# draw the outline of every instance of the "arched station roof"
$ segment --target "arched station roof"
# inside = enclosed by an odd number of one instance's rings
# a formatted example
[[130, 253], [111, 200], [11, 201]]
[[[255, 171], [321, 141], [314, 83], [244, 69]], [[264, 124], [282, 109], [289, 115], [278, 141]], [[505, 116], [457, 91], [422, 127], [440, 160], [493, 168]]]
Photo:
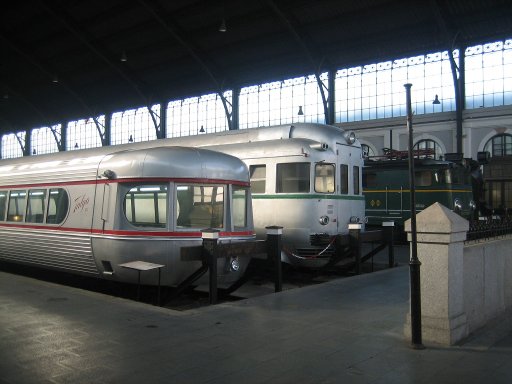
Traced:
[[[399, 0], [173, 0], [55, 0], [23, 1], [9, 1], [2, 5], [0, 35], [0, 133], [46, 125], [177, 99], [307, 74], [317, 73], [358, 64], [466, 46], [509, 37], [512, 30], [512, 2], [508, 0], [429, 0], [421, 1]], [[218, 31], [224, 22], [225, 32]]]

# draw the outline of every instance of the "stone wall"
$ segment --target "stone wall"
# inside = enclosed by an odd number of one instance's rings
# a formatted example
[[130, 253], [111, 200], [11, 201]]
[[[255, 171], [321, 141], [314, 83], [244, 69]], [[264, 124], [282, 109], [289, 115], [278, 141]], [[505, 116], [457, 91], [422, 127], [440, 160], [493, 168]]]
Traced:
[[[451, 345], [463, 339], [476, 330], [483, 327], [500, 316], [512, 311], [512, 238], [495, 240], [466, 245], [464, 243], [469, 226], [468, 222], [439, 203], [435, 203], [417, 215], [417, 254], [421, 264], [421, 279], [422, 333], [423, 341]], [[404, 330], [407, 337], [410, 337], [410, 316], [408, 316]], [[410, 239], [410, 219], [404, 224]]]

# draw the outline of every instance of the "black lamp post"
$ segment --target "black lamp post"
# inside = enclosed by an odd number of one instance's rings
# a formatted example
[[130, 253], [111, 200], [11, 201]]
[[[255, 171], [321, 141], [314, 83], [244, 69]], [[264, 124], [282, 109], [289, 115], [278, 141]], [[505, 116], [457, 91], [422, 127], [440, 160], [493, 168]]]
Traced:
[[421, 301], [420, 278], [420, 269], [421, 263], [418, 258], [417, 253], [417, 230], [416, 226], [415, 177], [414, 167], [413, 148], [412, 108], [411, 103], [411, 90], [412, 84], [409, 83], [404, 85], [406, 92], [407, 123], [409, 144], [408, 147], [409, 172], [410, 192], [411, 231], [411, 253], [409, 265], [410, 267], [410, 289], [411, 317], [411, 338], [412, 348], [417, 349], [424, 349], [422, 342], [421, 315]]

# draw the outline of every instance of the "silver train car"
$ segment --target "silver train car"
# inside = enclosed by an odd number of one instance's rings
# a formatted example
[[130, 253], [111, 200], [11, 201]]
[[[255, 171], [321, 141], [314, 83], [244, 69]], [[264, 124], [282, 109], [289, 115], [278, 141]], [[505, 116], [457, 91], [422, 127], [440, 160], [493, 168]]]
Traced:
[[189, 147], [203, 147], [235, 156], [243, 160], [249, 168], [252, 194], [255, 230], [260, 239], [265, 235], [265, 227], [271, 225], [283, 226], [283, 244], [282, 261], [306, 267], [319, 267], [325, 264], [333, 254], [334, 235], [348, 232], [348, 223], [360, 223], [364, 226], [365, 202], [362, 193], [362, 176], [363, 160], [361, 146], [353, 133], [334, 126], [309, 123], [299, 123], [286, 125], [223, 132], [138, 143], [141, 147], [155, 145], [183, 145]]
[[[135, 149], [124, 146], [66, 152], [0, 161], [0, 260], [31, 265], [85, 275], [137, 284], [138, 272], [119, 266], [132, 260], [164, 265], [161, 271], [161, 285], [177, 286], [201, 266], [200, 262], [180, 261], [180, 247], [202, 244], [201, 229], [212, 228], [219, 230], [219, 242], [237, 242], [255, 239], [248, 169], [245, 164], [235, 157], [205, 149], [177, 147], [159, 147]], [[244, 272], [249, 260], [218, 259], [218, 281], [220, 285], [234, 283]], [[156, 273], [141, 273], [141, 284], [156, 285], [158, 281]]]

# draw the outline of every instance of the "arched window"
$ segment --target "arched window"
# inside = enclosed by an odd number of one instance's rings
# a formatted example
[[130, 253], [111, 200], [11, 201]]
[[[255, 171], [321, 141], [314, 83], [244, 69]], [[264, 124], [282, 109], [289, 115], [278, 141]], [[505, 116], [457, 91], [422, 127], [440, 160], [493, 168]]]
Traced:
[[363, 154], [363, 158], [366, 158], [375, 156], [375, 152], [373, 150], [369, 145], [365, 144], [361, 144], [362, 154]]
[[488, 151], [492, 156], [507, 156], [512, 155], [512, 135], [508, 134], [498, 134], [490, 139], [484, 146], [484, 151]]
[[[415, 157], [420, 158], [427, 158], [440, 159], [443, 154], [441, 149], [439, 145], [433, 140], [429, 139], [424, 139], [419, 141], [414, 145], [413, 150]], [[419, 151], [419, 154], [417, 156], [415, 151]]]

